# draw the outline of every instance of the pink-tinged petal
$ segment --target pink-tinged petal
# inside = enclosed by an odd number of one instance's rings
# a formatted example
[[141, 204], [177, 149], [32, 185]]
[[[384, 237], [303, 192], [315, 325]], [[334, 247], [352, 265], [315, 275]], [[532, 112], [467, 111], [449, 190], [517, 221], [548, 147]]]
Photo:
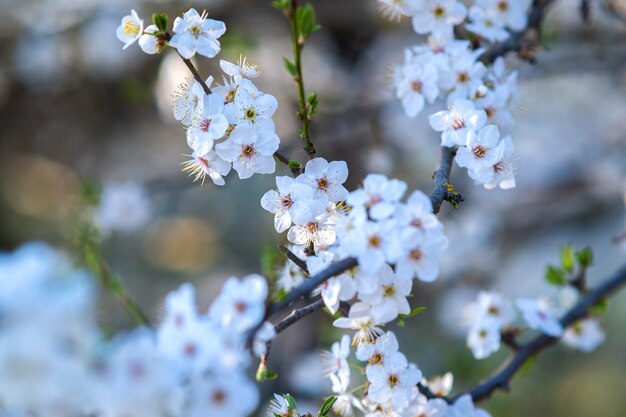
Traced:
[[281, 199], [280, 195], [274, 190], [270, 190], [264, 194], [261, 200], [261, 204], [262, 208], [272, 213], [276, 213], [282, 206]]

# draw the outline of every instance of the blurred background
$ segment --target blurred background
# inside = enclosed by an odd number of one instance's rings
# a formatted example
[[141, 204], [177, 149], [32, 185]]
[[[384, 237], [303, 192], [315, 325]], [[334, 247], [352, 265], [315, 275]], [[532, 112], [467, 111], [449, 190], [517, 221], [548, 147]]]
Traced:
[[[265, 0], [149, 1], [125, 0], [0, 0], [0, 183], [0, 250], [10, 250], [29, 240], [46, 240], [61, 247], [68, 246], [84, 184], [136, 181], [147, 187], [152, 219], [139, 233], [109, 235], [103, 246], [105, 259], [152, 318], [159, 319], [163, 297], [184, 282], [194, 282], [202, 309], [209, 305], [225, 277], [261, 271], [261, 253], [284, 240], [272, 228], [272, 216], [258, 204], [263, 193], [274, 186], [274, 176], [257, 175], [244, 182], [231, 172], [224, 187], [195, 183], [179, 170], [188, 152], [183, 128], [172, 118], [171, 97], [175, 87], [190, 74], [172, 50], [160, 56], [144, 55], [136, 45], [124, 51], [114, 32], [122, 17], [133, 7], [148, 25], [152, 12], [169, 12], [170, 19], [193, 6], [228, 24], [219, 58], [235, 61], [242, 52], [264, 70], [256, 85], [278, 98], [277, 131], [290, 158], [306, 160], [297, 136], [296, 89], [283, 68], [282, 56], [292, 56], [287, 21]], [[626, 21], [619, 16], [626, 2], [614, 2], [615, 14], [607, 13], [600, 1], [591, 1], [591, 21], [583, 24], [578, 0], [560, 0], [547, 16], [543, 38], [546, 44], [534, 66], [510, 58], [509, 65], [518, 69], [522, 99], [513, 135], [519, 169], [517, 189], [487, 191], [472, 184], [464, 170], [454, 167], [451, 180], [467, 199], [458, 212], [445, 205], [441, 217], [451, 242], [439, 281], [431, 285], [415, 284], [412, 306], [427, 306], [427, 311], [409, 320], [405, 329], [390, 327], [399, 337], [403, 351], [429, 376], [453, 371], [457, 393], [490, 374], [506, 356], [505, 349], [485, 361], [474, 361], [458, 325], [461, 309], [481, 289], [495, 289], [510, 297], [552, 294], [542, 275], [547, 262], [557, 262], [560, 245], [593, 246], [596, 262], [590, 273], [591, 285], [612, 273], [625, 259], [624, 194], [626, 187]], [[350, 170], [348, 189], [357, 187], [366, 173], [379, 172], [408, 181], [410, 189], [431, 190], [430, 178], [438, 159], [438, 135], [428, 127], [427, 115], [444, 107], [440, 102], [413, 119], [406, 117], [389, 84], [390, 67], [402, 61], [404, 47], [420, 41], [405, 18], [399, 25], [381, 19], [372, 0], [313, 0], [322, 29], [313, 35], [304, 52], [305, 84], [321, 98], [320, 113], [313, 123], [313, 135], [320, 157], [347, 160]], [[513, 381], [511, 395], [499, 393], [483, 405], [496, 417], [534, 415], [623, 417], [626, 413], [626, 291], [612, 299], [606, 319], [607, 342], [590, 356], [559, 346], [541, 354], [534, 369]], [[290, 392], [303, 404], [330, 393], [330, 383], [321, 376], [318, 352], [341, 336], [322, 311], [282, 333], [273, 346], [269, 367], [280, 374], [279, 380], [262, 383], [263, 392]], [[101, 323], [109, 331], [133, 325], [120, 306], [103, 294]], [[201, 74], [219, 76], [219, 60], [197, 59]], [[286, 168], [278, 166], [278, 174], [288, 175]]]

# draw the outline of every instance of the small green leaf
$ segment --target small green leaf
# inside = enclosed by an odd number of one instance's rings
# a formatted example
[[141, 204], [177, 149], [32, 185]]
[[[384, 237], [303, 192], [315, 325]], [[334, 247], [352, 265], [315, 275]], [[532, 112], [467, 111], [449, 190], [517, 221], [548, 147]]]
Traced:
[[317, 108], [319, 104], [319, 99], [316, 94], [317, 93], [312, 93], [308, 96], [307, 100], [308, 106], [308, 112], [309, 116], [312, 116], [317, 113]]
[[302, 167], [302, 163], [298, 161], [294, 160], [289, 160], [288, 163], [288, 167], [292, 169], [301, 169]]
[[602, 299], [595, 304], [590, 308], [590, 311], [592, 315], [605, 315], [608, 309], [608, 302], [606, 299]]
[[165, 13], [153, 13], [152, 18], [153, 23], [156, 25], [159, 30], [159, 31], [164, 32], [167, 30], [168, 20], [168, 15]]
[[406, 323], [404, 319], [398, 319], [396, 323], [397, 327], [402, 328], [404, 328], [406, 325]]
[[290, 1], [288, 0], [276, 0], [272, 1], [272, 6], [282, 11], [286, 11], [290, 9]]
[[272, 298], [274, 302], [279, 302], [285, 299], [286, 297], [289, 293], [284, 288], [280, 288], [273, 296]]
[[520, 376], [528, 376], [534, 367], [535, 364], [537, 359], [535, 354], [534, 356], [531, 356], [523, 363], [519, 369], [519, 372], [518, 372]]
[[299, 35], [305, 39], [306, 39], [315, 31], [322, 27], [315, 22], [315, 12], [313, 6], [308, 2], [305, 6], [299, 7], [296, 11], [296, 22], [299, 29]]
[[575, 263], [574, 249], [572, 245], [566, 245], [561, 248], [561, 264], [563, 269], [568, 273], [572, 273], [574, 269]]
[[593, 252], [591, 247], [587, 246], [575, 254], [576, 259], [581, 267], [586, 268], [590, 267], [593, 263]]
[[297, 69], [295, 65], [292, 61], [285, 57], [283, 57], [283, 60], [284, 66], [287, 71], [291, 75], [295, 77], [297, 74]]
[[283, 397], [284, 397], [288, 405], [289, 409], [295, 410], [297, 409], [297, 405], [294, 398], [289, 394], [285, 394]]
[[320, 409], [319, 413], [317, 414], [321, 417], [323, 417], [327, 416], [338, 397], [330, 396], [324, 403]]
[[546, 268], [545, 277], [546, 281], [551, 284], [558, 286], [562, 286], [566, 284], [565, 271], [549, 264]]
[[413, 309], [407, 314], [400, 314], [397, 316], [401, 319], [404, 319], [409, 318], [422, 312], [426, 310], [428, 308], [421, 306], [423, 307], [418, 307]]
[[272, 380], [277, 378], [278, 374], [275, 372], [268, 369], [264, 367], [260, 367], [256, 374], [256, 378], [258, 382], [261, 382], [267, 380]]

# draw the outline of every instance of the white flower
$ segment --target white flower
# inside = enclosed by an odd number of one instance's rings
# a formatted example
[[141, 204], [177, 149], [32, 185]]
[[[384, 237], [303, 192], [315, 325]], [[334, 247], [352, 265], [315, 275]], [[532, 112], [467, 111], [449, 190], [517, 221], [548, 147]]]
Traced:
[[430, 103], [434, 102], [439, 94], [438, 82], [438, 73], [437, 69], [427, 58], [421, 57], [413, 57], [410, 51], [406, 49], [405, 54], [405, 64], [394, 67], [393, 78], [393, 82], [396, 92], [396, 97], [400, 99], [406, 114], [410, 117], [415, 117], [423, 108], [426, 101]]
[[243, 332], [251, 328], [259, 323], [263, 317], [265, 309], [264, 303], [268, 293], [267, 282], [262, 276], [255, 274], [251, 274], [240, 280], [234, 277], [229, 278], [223, 286], [220, 293], [210, 308], [209, 314], [218, 322], [225, 326], [227, 326], [238, 332]]
[[412, 274], [408, 274], [398, 271], [394, 272], [391, 267], [385, 264], [377, 275], [378, 288], [373, 293], [360, 295], [361, 300], [366, 302], [372, 305], [371, 314], [374, 321], [378, 323], [387, 323], [395, 319], [400, 314], [406, 314], [410, 313], [410, 307], [407, 298], [411, 294], [412, 284]]
[[347, 200], [350, 205], [366, 207], [369, 211], [369, 216], [375, 220], [381, 220], [389, 217], [394, 213], [396, 205], [402, 197], [406, 191], [408, 185], [404, 182], [396, 179], [388, 179], [385, 175], [379, 174], [370, 174], [363, 180], [363, 188], [350, 193]]
[[233, 167], [237, 172], [240, 179], [250, 178], [254, 173], [269, 174], [275, 172], [275, 162], [273, 155], [278, 148], [280, 141], [278, 137], [273, 131], [253, 129], [245, 126], [237, 126], [231, 133], [227, 140], [216, 145], [215, 149], [219, 156], [225, 160], [233, 163]]
[[487, 168], [493, 169], [495, 164], [501, 160], [504, 154], [504, 143], [500, 141], [500, 136], [498, 128], [494, 125], [489, 125], [484, 127], [477, 132], [469, 131], [466, 146], [459, 148], [456, 155], [455, 160], [460, 167], [466, 167], [470, 171], [480, 172]]
[[421, 383], [429, 388], [435, 395], [442, 396], [447, 396], [451, 392], [453, 384], [453, 373], [448, 372], [443, 375], [434, 377], [429, 380], [423, 379]]
[[559, 337], [563, 333], [563, 329], [559, 321], [554, 315], [554, 313], [550, 305], [547, 300], [542, 298], [538, 299], [521, 298], [516, 300], [516, 305], [522, 314], [525, 321], [530, 328], [538, 330], [550, 336]]
[[463, 314], [465, 320], [470, 327], [476, 323], [485, 320], [490, 320], [500, 328], [509, 325], [516, 317], [515, 311], [511, 302], [500, 294], [492, 291], [490, 292], [481, 291], [478, 295], [477, 300], [466, 307]]
[[467, 344], [476, 359], [482, 359], [486, 358], [498, 350], [499, 350], [501, 337], [499, 323], [495, 320], [485, 318], [475, 323], [470, 329], [467, 338]]
[[292, 222], [300, 225], [308, 223], [311, 219], [323, 213], [325, 209], [325, 205], [321, 202], [314, 199], [314, 190], [309, 185], [296, 182], [293, 178], [286, 176], [276, 176], [277, 191], [271, 190], [265, 193], [261, 200], [261, 206], [266, 210], [275, 214], [274, 223], [275, 228], [278, 233], [282, 233], [290, 227]]
[[242, 79], [250, 79], [258, 77], [261, 73], [261, 71], [257, 65], [246, 62], [246, 57], [241, 55], [237, 64], [231, 63], [224, 60], [220, 60], [220, 66], [223, 72], [230, 76], [234, 78], [235, 81], [239, 81]]
[[343, 335], [340, 342], [335, 342], [331, 347], [331, 351], [322, 351], [322, 361], [324, 369], [324, 374], [329, 377], [332, 375], [336, 375], [339, 380], [341, 387], [347, 387], [350, 377], [350, 368], [347, 359], [350, 353], [350, 339], [348, 335]]
[[341, 239], [341, 249], [347, 254], [351, 256], [357, 257], [361, 271], [367, 275], [376, 275], [384, 264], [386, 260], [394, 259], [395, 255], [394, 250], [396, 246], [394, 241], [395, 237], [394, 229], [395, 225], [393, 221], [377, 222], [366, 220], [360, 223], [360, 227], [355, 229], [344, 235]]
[[413, 364], [406, 365], [406, 362], [400, 361], [396, 363], [386, 360], [383, 366], [371, 368], [368, 373], [367, 377], [370, 382], [367, 395], [370, 400], [380, 404], [389, 402], [393, 409], [402, 409], [408, 407], [412, 394], [412, 390], [422, 377], [421, 371]]
[[516, 187], [515, 172], [515, 162], [512, 156], [514, 149], [512, 139], [508, 136], [501, 139], [502, 154], [500, 159], [491, 166], [487, 166], [469, 171], [470, 177], [480, 184], [483, 184], [486, 189], [493, 189], [499, 185], [501, 189], [510, 189]]
[[406, 204], [400, 203], [396, 205], [396, 209], [394, 215], [394, 220], [400, 229], [404, 229], [410, 227], [420, 231], [426, 234], [432, 234], [437, 235], [443, 233], [444, 226], [433, 213], [432, 203], [429, 197], [419, 190], [415, 190], [408, 198]]
[[472, 400], [471, 396], [469, 394], [465, 394], [457, 399], [453, 405], [449, 406], [448, 411], [447, 417], [491, 417], [490, 414], [483, 410], [475, 407]]
[[606, 337], [605, 333], [597, 320], [592, 318], [587, 318], [578, 321], [566, 328], [563, 334], [563, 343], [572, 348], [588, 353], [596, 349], [599, 345], [603, 343]]
[[207, 153], [202, 155], [195, 152], [191, 155], [191, 159], [183, 163], [184, 167], [182, 172], [188, 172], [190, 176], [194, 176], [194, 181], [200, 180], [203, 185], [207, 174], [215, 184], [222, 186], [226, 183], [222, 177], [227, 175], [231, 169], [231, 163], [222, 159], [215, 151], [210, 151]]
[[299, 245], [306, 245], [313, 242], [315, 248], [332, 245], [336, 239], [336, 233], [334, 229], [335, 220], [334, 215], [325, 210], [323, 213], [304, 224], [292, 226], [289, 231], [287, 237], [290, 242]]
[[160, 53], [164, 45], [164, 41], [160, 40], [156, 35], [159, 31], [158, 27], [153, 24], [145, 28], [144, 33], [139, 37], [138, 42], [139, 46], [145, 53], [150, 54], [155, 54]]
[[256, 332], [254, 336], [253, 345], [253, 352], [258, 358], [267, 353], [267, 345], [277, 334], [274, 326], [270, 321], [265, 321], [261, 326]]
[[407, 16], [412, 16], [416, 13], [417, 7], [421, 0], [377, 0], [380, 12], [391, 20], [399, 20], [402, 15]]
[[[174, 94], [173, 110], [175, 119], [180, 121], [183, 125], [188, 126], [192, 123], [192, 118], [199, 112], [202, 112], [204, 107], [203, 103], [205, 95], [206, 95], [200, 83], [194, 80], [185, 79], [185, 81], [178, 86]], [[206, 81], [207, 86], [211, 87], [214, 78], [210, 77]]]
[[202, 110], [195, 113], [188, 128], [186, 133], [188, 145], [197, 153], [203, 155], [207, 153], [213, 149], [214, 141], [224, 136], [229, 126], [227, 119], [222, 113], [224, 107], [223, 98], [218, 94], [213, 93], [204, 97], [203, 102]]
[[436, 131], [442, 132], [441, 137], [441, 146], [452, 147], [456, 145], [464, 146], [467, 142], [468, 136], [470, 131], [476, 132], [486, 124], [487, 118], [485, 111], [481, 110], [477, 110], [471, 101], [463, 99], [456, 99], [448, 110], [435, 113], [429, 116], [429, 121], [432, 128]]
[[131, 10], [131, 14], [127, 15], [122, 18], [120, 26], [117, 28], [116, 33], [117, 38], [124, 43], [123, 49], [127, 49], [131, 45], [139, 39], [143, 32], [143, 20], [139, 18], [135, 10]]
[[191, 393], [189, 400], [189, 417], [195, 417], [247, 416], [255, 410], [260, 397], [257, 385], [251, 381], [240, 371], [230, 371], [226, 374], [222, 375], [212, 375], [208, 377], [195, 380], [190, 387]]
[[465, 26], [470, 31], [492, 42], [498, 42], [506, 40], [511, 35], [505, 28], [505, 22], [501, 20], [498, 16], [488, 10], [485, 10], [477, 6], [472, 6], [470, 10], [469, 17], [471, 22]]
[[96, 222], [105, 234], [112, 231], [131, 232], [139, 230], [148, 222], [151, 216], [151, 207], [147, 193], [144, 187], [139, 184], [131, 182], [119, 183], [106, 184], [103, 189], [101, 194], [99, 206], [96, 212]]
[[372, 372], [371, 369], [384, 366], [386, 362], [402, 368], [408, 365], [406, 358], [402, 353], [398, 351], [399, 347], [397, 339], [393, 332], [389, 331], [378, 337], [375, 341], [371, 342], [360, 343], [357, 347], [356, 354], [357, 359], [367, 363], [366, 368], [366, 372]]
[[[343, 273], [327, 280], [316, 288], [312, 294], [320, 293], [326, 306], [333, 314], [337, 312], [341, 301], [346, 301], [352, 299], [356, 294], [356, 283], [347, 273]], [[311, 275], [314, 275], [329, 267], [333, 260], [333, 254], [327, 251], [314, 256], [309, 256], [306, 261], [307, 267]]]
[[371, 317], [371, 307], [368, 303], [358, 302], [351, 306], [348, 317], [337, 318], [333, 323], [335, 327], [347, 329], [357, 330], [352, 343], [354, 345], [358, 345], [362, 343], [370, 343], [375, 341], [375, 339], [384, 333], [373, 321]]
[[274, 398], [270, 402], [267, 412], [267, 417], [275, 417], [275, 415], [279, 415], [281, 417], [299, 417], [300, 415], [297, 409], [290, 408], [289, 402], [282, 396], [274, 393]]
[[200, 15], [196, 10], [192, 8], [183, 15], [183, 18], [177, 17], [174, 22], [173, 27], [174, 35], [169, 42], [171, 46], [175, 47], [182, 57], [188, 59], [192, 57], [197, 53], [206, 57], [212, 58], [218, 54], [220, 50], [220, 44], [217, 39], [225, 33], [226, 29], [224, 22], [219, 21], [207, 18], [205, 14]]
[[496, 19], [515, 31], [521, 31], [526, 28], [528, 15], [527, 16], [527, 11], [533, 0], [476, 0], [476, 5], [486, 11]]
[[441, 255], [448, 246], [448, 240], [446, 236], [442, 234], [425, 234], [415, 229], [403, 230], [398, 240], [399, 246], [395, 260], [396, 264], [396, 269], [399, 274], [407, 275], [411, 278], [415, 276], [423, 282], [431, 282], [435, 280], [439, 274], [439, 262]]
[[438, 398], [429, 400], [422, 395], [416, 395], [410, 403], [408, 408], [402, 412], [401, 417], [446, 417], [447, 415], [448, 405], [445, 400]]
[[348, 192], [342, 184], [347, 180], [348, 174], [348, 169], [345, 161], [333, 161], [329, 162], [323, 158], [318, 157], [307, 162], [304, 173], [298, 176], [296, 181], [308, 184], [315, 190], [315, 198], [323, 201], [327, 201], [335, 203], [346, 200]]
[[463, 3], [456, 0], [423, 0], [418, 6], [412, 20], [413, 27], [416, 32], [420, 34], [426, 34], [430, 32], [446, 32], [451, 30], [452, 26], [456, 25], [462, 22], [467, 14], [467, 8]]
[[239, 126], [247, 126], [256, 129], [274, 131], [275, 127], [272, 117], [276, 110], [278, 104], [276, 98], [270, 94], [264, 93], [256, 94], [242, 87], [235, 92], [234, 101], [226, 105], [224, 109], [224, 113], [230, 123]]
[[461, 48], [450, 56], [450, 66], [448, 71], [444, 72], [440, 75], [442, 88], [454, 90], [448, 95], [447, 100], [449, 104], [453, 103], [455, 99], [467, 99], [472, 98], [470, 95], [470, 86], [476, 83], [481, 83], [488, 70], [483, 63], [477, 60], [484, 50], [478, 49], [473, 51]]

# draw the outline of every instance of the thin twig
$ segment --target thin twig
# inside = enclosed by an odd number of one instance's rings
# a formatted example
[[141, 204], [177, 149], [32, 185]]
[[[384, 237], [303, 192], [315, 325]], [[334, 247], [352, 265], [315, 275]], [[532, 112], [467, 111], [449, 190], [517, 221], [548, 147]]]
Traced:
[[[554, 345], [559, 339], [543, 334], [519, 347], [515, 354], [511, 356], [505, 364], [496, 372], [491, 377], [468, 392], [472, 397], [475, 403], [491, 396], [494, 391], [498, 389], [508, 390], [510, 381], [515, 374], [528, 359], [550, 346]], [[560, 320], [561, 325], [565, 328], [587, 315], [590, 309], [599, 302], [626, 284], [626, 265], [624, 265], [611, 277], [595, 289], [587, 294], [571, 309]]]
[[310, 275], [306, 262], [301, 259], [285, 246], [283, 245], [277, 245], [277, 246], [281, 253], [297, 266], [308, 276]]

